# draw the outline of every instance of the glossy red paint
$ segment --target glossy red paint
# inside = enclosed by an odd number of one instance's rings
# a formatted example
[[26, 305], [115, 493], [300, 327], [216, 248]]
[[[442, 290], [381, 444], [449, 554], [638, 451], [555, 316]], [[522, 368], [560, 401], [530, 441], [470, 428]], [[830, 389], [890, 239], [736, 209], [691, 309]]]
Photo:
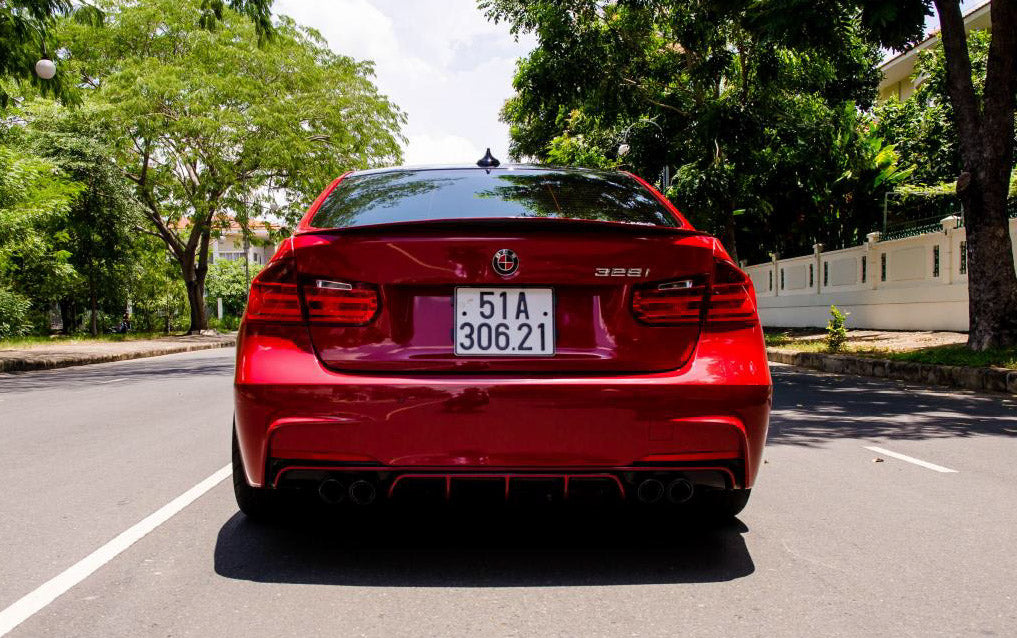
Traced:
[[[601, 475], [616, 477], [627, 471], [711, 469], [729, 474], [732, 487], [751, 488], [758, 471], [767, 429], [772, 386], [751, 285], [715, 239], [692, 229], [674, 207], [640, 179], [682, 222], [684, 228], [662, 231], [596, 222], [508, 220], [503, 224], [405, 224], [343, 232], [310, 228], [310, 220], [338, 179], [310, 208], [291, 243], [280, 250], [278, 260], [294, 260], [293, 291], [316, 277], [377, 287], [381, 299], [377, 315], [366, 326], [341, 326], [306, 321], [275, 321], [246, 317], [239, 332], [235, 386], [236, 429], [246, 477], [251, 486], [273, 486], [282, 473], [298, 469], [386, 470], [397, 477], [419, 474], [509, 476], [529, 472], [563, 477]], [[451, 295], [456, 285], [506, 285], [490, 268], [491, 255], [501, 247], [515, 250], [524, 264], [510, 286], [553, 286], [557, 296], [558, 353], [552, 358], [457, 359], [452, 353]], [[631, 306], [637, 289], [688, 278], [705, 291], [699, 320], [675, 325], [648, 325], [639, 321]], [[595, 275], [595, 267], [614, 265], [651, 270], [649, 276], [607, 282]], [[730, 307], [740, 285], [753, 306], [737, 305], [738, 319], [710, 321], [711, 308]], [[727, 270], [725, 282], [714, 281], [721, 267]]]
[[[697, 277], [705, 281], [714, 266], [714, 239], [687, 231], [665, 233], [568, 224], [566, 229], [511, 220], [494, 228], [462, 222], [454, 229], [423, 226], [341, 234], [304, 233], [294, 237], [297, 272], [306, 280], [325, 278], [368, 283], [381, 289], [381, 313], [368, 325], [356, 326], [310, 323], [310, 338], [320, 358], [331, 370], [354, 372], [502, 372], [525, 373], [655, 371], [676, 369], [690, 357], [700, 331], [699, 322], [653, 327], [642, 325], [630, 309], [633, 290], [658, 283]], [[556, 298], [557, 356], [484, 359], [456, 357], [449, 346], [453, 323], [450, 301], [456, 286], [552, 287]], [[491, 262], [493, 252], [503, 248], [514, 250], [523, 264], [510, 281], [494, 272]], [[639, 278], [598, 276], [597, 269], [610, 266], [650, 273]]]

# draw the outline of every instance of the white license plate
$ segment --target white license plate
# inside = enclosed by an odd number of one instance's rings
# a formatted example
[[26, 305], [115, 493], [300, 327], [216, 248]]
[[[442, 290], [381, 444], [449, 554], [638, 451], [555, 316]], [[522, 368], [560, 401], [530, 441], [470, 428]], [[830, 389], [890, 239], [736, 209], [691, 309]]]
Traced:
[[455, 292], [455, 316], [454, 353], [458, 356], [550, 356], [555, 354], [554, 333], [554, 297], [552, 288], [472, 288], [458, 287]]

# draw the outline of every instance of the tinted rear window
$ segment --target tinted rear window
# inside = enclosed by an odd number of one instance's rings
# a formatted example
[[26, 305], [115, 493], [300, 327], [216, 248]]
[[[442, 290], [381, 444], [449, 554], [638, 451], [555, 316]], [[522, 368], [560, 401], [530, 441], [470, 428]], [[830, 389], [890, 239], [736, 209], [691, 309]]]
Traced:
[[353, 176], [342, 181], [323, 203], [312, 219], [311, 226], [318, 228], [335, 228], [434, 220], [515, 218], [556, 218], [628, 223], [671, 227], [679, 225], [677, 220], [652, 194], [630, 177], [622, 174], [533, 169], [496, 169], [489, 172], [479, 169], [443, 169], [439, 170], [405, 170]]

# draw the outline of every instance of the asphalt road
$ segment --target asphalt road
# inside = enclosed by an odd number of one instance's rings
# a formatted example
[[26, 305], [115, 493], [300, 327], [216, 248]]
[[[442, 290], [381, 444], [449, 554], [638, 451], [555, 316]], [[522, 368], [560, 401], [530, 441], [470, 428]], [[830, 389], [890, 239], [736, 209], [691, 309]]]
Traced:
[[505, 635], [586, 636], [1017, 635], [1017, 402], [1006, 397], [914, 388], [892, 382], [830, 376], [774, 365], [776, 391], [769, 446], [752, 501], [736, 523], [715, 531], [618, 518], [559, 520], [536, 513], [505, 519], [449, 519], [430, 514], [363, 526], [347, 521], [308, 516], [273, 527], [254, 526], [237, 513], [228, 479], [216, 485], [83, 579], [58, 575], [228, 464], [232, 351], [206, 351], [151, 359], [0, 377], [0, 614], [54, 577], [71, 587], [13, 629], [9, 636], [338, 636]]

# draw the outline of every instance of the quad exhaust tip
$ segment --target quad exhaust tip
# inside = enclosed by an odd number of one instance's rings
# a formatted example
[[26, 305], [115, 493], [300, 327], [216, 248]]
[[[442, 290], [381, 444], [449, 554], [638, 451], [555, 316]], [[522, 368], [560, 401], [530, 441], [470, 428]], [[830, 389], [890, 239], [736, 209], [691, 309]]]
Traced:
[[335, 505], [341, 503], [344, 499], [346, 495], [346, 487], [339, 480], [329, 478], [321, 482], [318, 489], [319, 496], [324, 503], [331, 505]]
[[665, 491], [665, 487], [662, 482], [656, 479], [650, 478], [642, 481], [637, 488], [636, 494], [639, 501], [645, 504], [652, 504], [658, 502], [664, 495]]
[[666, 492], [668, 500], [674, 504], [682, 504], [688, 502], [692, 497], [694, 493], [694, 484], [686, 478], [678, 478], [673, 480], [668, 484]]
[[377, 490], [373, 484], [365, 480], [357, 480], [350, 485], [349, 490], [349, 496], [351, 501], [357, 505], [368, 505], [374, 502], [377, 496]]

